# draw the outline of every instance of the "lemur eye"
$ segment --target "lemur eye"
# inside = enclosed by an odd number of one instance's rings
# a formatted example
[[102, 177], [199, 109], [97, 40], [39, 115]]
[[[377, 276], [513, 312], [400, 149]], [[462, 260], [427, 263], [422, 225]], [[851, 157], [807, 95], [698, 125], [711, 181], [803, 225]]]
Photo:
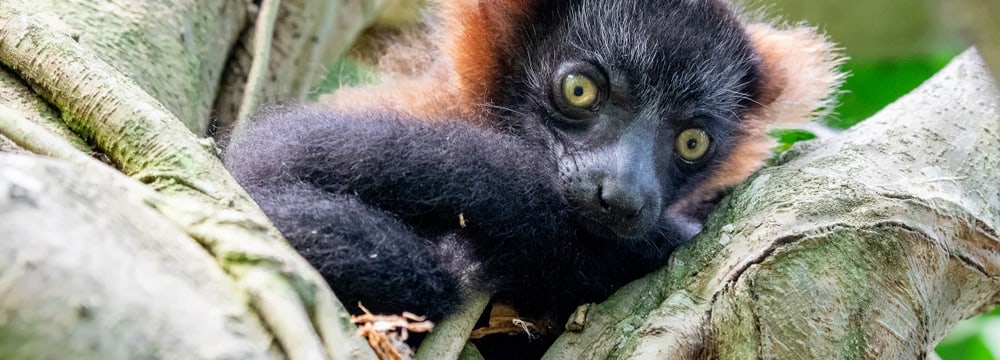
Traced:
[[676, 153], [684, 160], [690, 162], [698, 161], [707, 153], [711, 143], [711, 139], [706, 132], [700, 129], [692, 128], [684, 131], [677, 137], [676, 144]]
[[572, 61], [561, 64], [557, 70], [552, 74], [551, 83], [552, 95], [551, 99], [558, 111], [569, 121], [574, 123], [591, 118], [595, 115], [600, 106], [603, 99], [607, 97], [608, 81], [603, 70], [591, 63], [579, 61]]
[[563, 95], [568, 103], [573, 106], [581, 108], [589, 108], [596, 102], [598, 95], [598, 91], [597, 86], [594, 81], [585, 75], [579, 74], [569, 74], [562, 80]]

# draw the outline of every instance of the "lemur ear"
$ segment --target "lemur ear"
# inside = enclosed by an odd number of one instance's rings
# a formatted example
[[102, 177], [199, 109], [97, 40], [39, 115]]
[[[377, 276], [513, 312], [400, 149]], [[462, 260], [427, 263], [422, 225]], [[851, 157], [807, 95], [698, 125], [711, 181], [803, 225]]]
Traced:
[[503, 61], [510, 58], [520, 39], [516, 34], [530, 21], [539, 0], [436, 0], [434, 4], [439, 22], [430, 33], [413, 34], [416, 46], [401, 46], [391, 49], [390, 63], [404, 68], [415, 65], [412, 59], [430, 51], [439, 51], [432, 62], [416, 70], [416, 75], [396, 77], [380, 85], [357, 88], [339, 88], [335, 93], [319, 97], [320, 102], [335, 108], [363, 110], [374, 108], [389, 109], [430, 120], [460, 117], [473, 121], [484, 121], [480, 105], [491, 100], [501, 75]]
[[725, 159], [717, 172], [706, 184], [706, 188], [713, 189], [739, 183], [762, 165], [770, 156], [775, 141], [766, 134], [773, 125], [792, 125], [810, 120], [828, 113], [831, 109], [844, 75], [839, 69], [845, 58], [838, 54], [835, 46], [813, 28], [801, 26], [781, 29], [766, 23], [750, 23], [746, 28], [749, 37], [759, 55], [763, 72], [763, 83], [762, 94], [756, 100], [761, 105], [744, 117], [744, 135], [740, 137], [729, 159]]
[[837, 53], [834, 44], [813, 28], [801, 26], [781, 29], [766, 23], [752, 23], [747, 26], [747, 33], [760, 57], [764, 75], [763, 93], [759, 102], [763, 105], [760, 113], [755, 114], [755, 121], [764, 123], [759, 125], [798, 123], [809, 120], [830, 110], [844, 75], [839, 69], [845, 58]]
[[503, 60], [508, 58], [511, 50], [520, 39], [516, 36], [520, 28], [528, 22], [533, 15], [536, 0], [447, 0], [438, 2], [443, 22], [444, 45], [442, 49], [451, 60], [455, 71], [454, 86], [461, 98], [462, 106], [472, 106], [486, 101], [492, 96], [491, 92], [502, 71], [501, 66]]

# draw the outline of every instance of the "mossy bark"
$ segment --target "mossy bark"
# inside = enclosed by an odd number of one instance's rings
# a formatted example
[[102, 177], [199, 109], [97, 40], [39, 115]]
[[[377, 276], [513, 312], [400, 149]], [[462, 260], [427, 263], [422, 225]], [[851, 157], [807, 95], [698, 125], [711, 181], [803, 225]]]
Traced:
[[[158, 100], [193, 132], [202, 133], [208, 127], [213, 104], [220, 87], [220, 80], [230, 55], [229, 51], [248, 25], [249, 1], [197, 0], [148, 1], [42, 0], [4, 0], [9, 6], [30, 12], [55, 33], [92, 51], [94, 55], [132, 80], [143, 90]], [[59, 75], [72, 81], [79, 76], [71, 71]]]

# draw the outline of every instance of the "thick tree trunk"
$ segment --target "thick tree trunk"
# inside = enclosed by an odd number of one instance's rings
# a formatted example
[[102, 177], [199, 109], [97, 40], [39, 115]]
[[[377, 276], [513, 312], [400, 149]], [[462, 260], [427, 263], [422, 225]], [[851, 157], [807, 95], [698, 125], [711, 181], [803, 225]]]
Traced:
[[[254, 58], [256, 7], [253, 1], [3, 0], [0, 4], [0, 303], [0, 358], [367, 358], [371, 355], [322, 279], [297, 256], [222, 168], [212, 143], [202, 138], [213, 115], [231, 121], [239, 111]], [[797, 149], [735, 191], [696, 241], [676, 254], [670, 267], [637, 282], [591, 310], [582, 332], [566, 334], [547, 355], [551, 358], [820, 358], [833, 357], [907, 358], [924, 355], [956, 321], [998, 302], [1000, 203], [1000, 118], [997, 93], [976, 54], [966, 54], [924, 87], [857, 128], [829, 140]], [[263, 101], [304, 96], [320, 77], [320, 72], [387, 3], [411, 0], [334, 1], [282, 0], [265, 75], [259, 78]], [[446, 329], [465, 329], [460, 326], [442, 326], [427, 354], [457, 354], [466, 334], [448, 335]], [[25, 150], [65, 160], [59, 161], [17, 153]], [[87, 155], [115, 164], [114, 170]]]
[[126, 179], [53, 160], [7, 154], [0, 156], [0, 310], [4, 315], [0, 331], [0, 359], [154, 359], [210, 358], [251, 359], [281, 358], [281, 352], [258, 317], [246, 305], [250, 299], [218, 265], [215, 260], [180, 229], [147, 204], [151, 191], [131, 186]]
[[[48, 171], [48, 163], [2, 172], [0, 183], [9, 184], [0, 212], [15, 211], [23, 202], [44, 209], [74, 209], [81, 218], [60, 219], [66, 226], [38, 226], [60, 222], [45, 218], [66, 212], [22, 212], [16, 217], [5, 217], [0, 232], [5, 242], [4, 254], [16, 259], [19, 253], [36, 253], [66, 238], [84, 242], [104, 234], [121, 234], [78, 254], [94, 256], [74, 263], [58, 260], [10, 265], [0, 277], [10, 281], [0, 297], [0, 308], [17, 310], [17, 321], [0, 321], [0, 333], [50, 336], [0, 347], [0, 358], [175, 357], [180, 354], [210, 357], [277, 356], [295, 359], [366, 358], [373, 356], [320, 276], [286, 245], [278, 233], [222, 167], [213, 143], [193, 136], [205, 132], [213, 102], [223, 107], [242, 98], [242, 85], [222, 84], [223, 73], [245, 71], [250, 62], [231, 60], [251, 35], [252, 1], [188, 1], [154, 2], [129, 0], [48, 2], [13, 0], [0, 3], [0, 133], [21, 148], [71, 161], [71, 170]], [[329, 63], [372, 18], [382, 1], [284, 0], [274, 34], [285, 36], [277, 48], [269, 60], [275, 70], [263, 75], [267, 94], [299, 94], [308, 84], [318, 83], [315, 64]], [[215, 270], [230, 278], [180, 276], [166, 253], [157, 258], [131, 247], [172, 241], [201, 244], [203, 257], [215, 258]], [[141, 201], [125, 203], [93, 193], [97, 207], [81, 207], [71, 194], [88, 194], [98, 182], [90, 175], [110, 180], [142, 195]], [[107, 203], [120, 205], [121, 214], [137, 214], [134, 223], [145, 224], [151, 209], [161, 218], [151, 223], [172, 224], [173, 232], [155, 228], [128, 231], [132, 223], [112, 220], [97, 221], [88, 232], [71, 227], [99, 219]], [[168, 307], [156, 291], [137, 291], [150, 296], [118, 298], [131, 288], [144, 289], [164, 278], [177, 283], [192, 281]], [[83, 312], [102, 321], [71, 318], [83, 286], [104, 282], [110, 291], [95, 290]], [[22, 195], [23, 182], [69, 196]], [[152, 263], [139, 268], [115, 260], [131, 253]], [[134, 180], [129, 179], [82, 154], [98, 154]], [[45, 282], [17, 281], [26, 268], [39, 275]], [[146, 330], [129, 329], [146, 325], [133, 315], [146, 313], [156, 323]], [[198, 294], [203, 288], [197, 281], [228, 295]], [[130, 346], [110, 346], [117, 339], [132, 339]], [[38, 292], [34, 306], [25, 306], [24, 298]], [[59, 336], [67, 346], [62, 350], [51, 341]], [[202, 315], [204, 331], [191, 331]], [[59, 286], [65, 275], [77, 287]], [[22, 285], [48, 286], [44, 293]], [[118, 251], [99, 251], [110, 246], [122, 246]], [[66, 188], [67, 180], [79, 181], [76, 187]], [[68, 263], [81, 268], [70, 274]], [[203, 266], [193, 257], [191, 267]], [[301, 36], [317, 31], [327, 35]], [[66, 319], [54, 323], [39, 319]]]

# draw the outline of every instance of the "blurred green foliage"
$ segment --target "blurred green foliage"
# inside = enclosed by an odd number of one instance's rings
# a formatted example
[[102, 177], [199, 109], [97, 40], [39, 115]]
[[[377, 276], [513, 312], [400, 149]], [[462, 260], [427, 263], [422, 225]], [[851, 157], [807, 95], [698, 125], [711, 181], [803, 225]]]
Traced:
[[312, 92], [312, 100], [323, 94], [331, 93], [340, 87], [357, 85], [377, 82], [379, 75], [371, 66], [361, 63], [349, 57], [344, 57], [339, 60], [328, 70], [324, 79]]
[[947, 337], [943, 339], [934, 350], [943, 360], [962, 359], [974, 360], [983, 359], [1000, 359], [1000, 307], [989, 313], [960, 322]]
[[874, 60], [850, 59], [843, 68], [850, 74], [842, 88], [843, 92], [835, 114], [826, 120], [826, 124], [832, 128], [845, 129], [869, 117], [885, 106], [914, 89], [948, 63], [958, 52], [952, 49], [941, 50], [931, 54], [903, 58]]
[[777, 140], [778, 144], [774, 151], [776, 156], [784, 152], [797, 142], [802, 141], [815, 139], [817, 136], [809, 131], [801, 129], [775, 129], [768, 134], [773, 138]]
[[[914, 89], [946, 65], [959, 51], [955, 49], [944, 49], [928, 55], [921, 55], [899, 58], [866, 59], [860, 58], [852, 58], [844, 64], [843, 69], [849, 75], [842, 87], [837, 106], [832, 114], [821, 120], [825, 125], [834, 130], [846, 129], [873, 115], [887, 105]], [[771, 136], [777, 140], [779, 145], [775, 150], [777, 155], [788, 149], [796, 142], [817, 138], [811, 132], [799, 129], [780, 129], [771, 132]]]

